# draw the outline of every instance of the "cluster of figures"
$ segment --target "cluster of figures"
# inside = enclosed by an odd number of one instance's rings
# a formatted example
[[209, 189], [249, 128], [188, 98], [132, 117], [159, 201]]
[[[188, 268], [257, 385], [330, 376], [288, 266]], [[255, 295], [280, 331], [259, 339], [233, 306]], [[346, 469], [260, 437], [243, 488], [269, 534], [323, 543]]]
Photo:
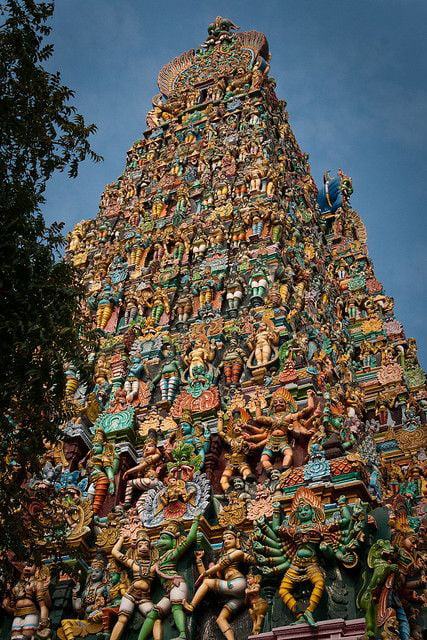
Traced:
[[[48, 637], [54, 628], [60, 640], [96, 635], [117, 640], [126, 632], [141, 640], [206, 635], [213, 615], [226, 640], [244, 640], [249, 633], [245, 611], [250, 613], [253, 635], [292, 621], [314, 626], [317, 619], [366, 617], [366, 637], [407, 640], [418, 637], [425, 554], [422, 535], [424, 528], [427, 390], [414, 339], [407, 339], [394, 313], [393, 299], [383, 293], [367, 251], [365, 226], [350, 204], [352, 180], [340, 170], [335, 178], [326, 171], [320, 191], [313, 182], [307, 155], [301, 151], [289, 125], [285, 102], [276, 97], [266, 37], [255, 31], [241, 33], [229, 19], [216, 18], [202, 47], [179, 56], [161, 70], [146, 133], [130, 148], [122, 177], [105, 188], [97, 218], [79, 223], [70, 234], [66, 258], [75, 268], [87, 293], [80, 312], [100, 339], [92, 356], [93, 379], [87, 380], [74, 362], [65, 364], [66, 392], [72, 418], [62, 429], [62, 441], [48, 448], [42, 475], [28, 481], [28, 492], [46, 490], [51, 498], [43, 514], [46, 530], [56, 529], [57, 536], [46, 535], [43, 566], [16, 567], [21, 577], [6, 589], [3, 609], [13, 617], [12, 638]], [[84, 558], [86, 566], [65, 604], [55, 594], [71, 577], [49, 570], [49, 543], [63, 532], [67, 558]]]
[[[261, 594], [264, 578], [271, 582], [272, 576], [279, 576], [278, 591], [281, 601], [297, 620], [316, 627], [314, 614], [325, 591], [325, 561], [353, 569], [365, 555], [363, 548], [370, 542], [364, 579], [357, 598], [358, 606], [366, 613], [366, 636], [376, 638], [380, 622], [390, 638], [411, 638], [411, 620], [407, 606], [424, 601], [414, 590], [424, 587], [426, 554], [417, 551], [416, 533], [405, 516], [390, 512], [392, 540], [378, 539], [373, 543], [373, 519], [368, 517], [366, 505], [348, 503], [344, 497], [339, 498], [334, 516], [327, 519], [320, 499], [310, 488], [302, 487], [296, 492], [287, 515], [283, 513], [279, 503], [275, 503], [272, 517], [257, 519], [252, 537], [235, 527], [223, 528], [221, 549], [215, 560], [206, 565], [204, 558], [213, 554], [203, 534], [198, 533], [201, 516], [195, 517], [187, 534], [176, 520], [163, 526], [154, 544], [147, 530], [122, 517], [122, 528], [117, 528], [109, 562], [104, 553], [98, 552], [90, 567], [83, 588], [78, 582], [73, 589], [72, 601], [79, 618], [63, 618], [57, 631], [60, 640], [70, 640], [91, 635], [119, 640], [135, 611], [141, 615], [138, 640], [162, 640], [164, 624], [174, 624], [178, 638], [188, 638], [189, 618], [196, 617], [198, 607], [206, 598], [221, 597], [223, 601], [215, 622], [227, 640], [234, 640], [236, 635], [231, 623], [236, 614], [247, 608], [252, 622], [252, 634], [260, 633], [272, 601]], [[50, 571], [29, 565], [23, 568], [20, 579], [3, 601], [4, 610], [13, 615], [12, 637], [48, 637], [50, 633], [49, 609], [53, 606], [49, 591]], [[302, 582], [310, 585], [305, 598], [301, 598], [298, 588]]]

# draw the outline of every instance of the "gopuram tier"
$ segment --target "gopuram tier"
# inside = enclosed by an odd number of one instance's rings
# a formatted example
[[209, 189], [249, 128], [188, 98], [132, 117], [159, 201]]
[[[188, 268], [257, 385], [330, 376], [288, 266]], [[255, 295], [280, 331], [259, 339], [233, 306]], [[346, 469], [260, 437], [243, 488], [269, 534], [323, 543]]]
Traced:
[[368, 255], [365, 225], [351, 206], [352, 180], [340, 170], [316, 188], [306, 154], [301, 151], [289, 125], [285, 102], [276, 97], [267, 39], [257, 31], [242, 32], [229, 20], [219, 17], [209, 26], [207, 39], [200, 48], [180, 55], [161, 69], [144, 136], [129, 149], [123, 175], [104, 189], [97, 218], [80, 222], [70, 234], [66, 258], [75, 266], [87, 293], [82, 312], [99, 332], [92, 384], [82, 384], [77, 366], [67, 364], [67, 392], [74, 411], [58, 445], [47, 452], [43, 481], [64, 494], [63, 509], [69, 514], [66, 545], [76, 552], [66, 561], [81, 564], [78, 580], [64, 573], [43, 580], [36, 569], [26, 568], [4, 602], [12, 627], [12, 636], [135, 640], [285, 638], [362, 638], [404, 640], [421, 638], [425, 575], [425, 463], [427, 392], [414, 338], [407, 338], [394, 312], [393, 299], [384, 293]]

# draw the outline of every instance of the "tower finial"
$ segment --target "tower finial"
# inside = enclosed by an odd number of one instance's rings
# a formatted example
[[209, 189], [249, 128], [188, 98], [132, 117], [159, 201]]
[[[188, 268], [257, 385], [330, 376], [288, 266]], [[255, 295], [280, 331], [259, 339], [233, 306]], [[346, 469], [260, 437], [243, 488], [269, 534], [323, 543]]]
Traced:
[[207, 46], [213, 46], [218, 43], [220, 43], [231, 40], [233, 36], [232, 31], [238, 30], [240, 27], [235, 24], [230, 20], [221, 16], [217, 16], [213, 22], [208, 26], [208, 37], [204, 44]]

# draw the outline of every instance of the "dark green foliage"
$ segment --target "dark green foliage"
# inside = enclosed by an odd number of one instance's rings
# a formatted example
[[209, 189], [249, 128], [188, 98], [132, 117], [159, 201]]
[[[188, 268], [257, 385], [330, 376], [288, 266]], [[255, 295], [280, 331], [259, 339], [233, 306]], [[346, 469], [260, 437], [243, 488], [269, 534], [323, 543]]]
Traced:
[[94, 124], [88, 125], [69, 102], [74, 92], [62, 85], [59, 73], [48, 73], [42, 65], [52, 54], [52, 45], [44, 42], [51, 30], [47, 23], [53, 12], [53, 3], [28, 0], [7, 0], [1, 4], [0, 51], [0, 301], [0, 549], [7, 547], [21, 556], [31, 539], [27, 521], [22, 527], [23, 484], [38, 467], [44, 440], [53, 441], [58, 437], [58, 428], [67, 416], [63, 401], [65, 386], [64, 363], [72, 360], [84, 376], [84, 366], [91, 343], [79, 318], [81, 294], [73, 269], [60, 258], [64, 242], [61, 223], [46, 226], [40, 209], [46, 184], [53, 172], [67, 169], [70, 177], [76, 177], [79, 163], [88, 157], [97, 162], [102, 159], [90, 148], [89, 136], [97, 130]]

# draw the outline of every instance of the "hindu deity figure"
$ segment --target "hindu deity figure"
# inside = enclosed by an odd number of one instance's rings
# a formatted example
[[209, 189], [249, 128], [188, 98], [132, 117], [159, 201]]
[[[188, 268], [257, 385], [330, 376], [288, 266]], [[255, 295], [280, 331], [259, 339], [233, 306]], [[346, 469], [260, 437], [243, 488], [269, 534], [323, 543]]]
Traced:
[[194, 344], [189, 353], [183, 359], [188, 366], [188, 372], [190, 380], [196, 379], [201, 376], [206, 376], [207, 373], [212, 370], [212, 363], [215, 357], [216, 351], [216, 344], [214, 340], [210, 342], [206, 337], [198, 337], [194, 342]]
[[191, 251], [193, 256], [195, 260], [203, 258], [203, 257], [207, 250], [208, 246], [208, 240], [205, 234], [199, 228], [197, 235], [193, 239], [191, 245]]
[[167, 214], [167, 196], [160, 191], [152, 198], [152, 215], [154, 219], [158, 218], [163, 217]]
[[50, 573], [45, 567], [39, 568], [29, 563], [24, 565], [18, 582], [5, 594], [2, 604], [4, 610], [13, 617], [11, 632], [11, 638], [17, 640], [24, 638], [30, 639], [36, 635], [40, 638], [48, 638], [50, 634], [50, 627], [49, 610], [51, 606], [49, 591]]
[[262, 630], [263, 623], [269, 606], [267, 601], [260, 595], [262, 577], [260, 575], [249, 573], [246, 578], [247, 585], [245, 591], [246, 601], [253, 624], [252, 629], [252, 634], [254, 635], [259, 634]]
[[156, 574], [159, 578], [165, 594], [156, 604], [154, 609], [149, 612], [138, 636], [138, 640], [147, 640], [152, 633], [156, 621], [167, 616], [172, 612], [174, 623], [178, 631], [178, 638], [186, 639], [185, 615], [183, 607], [188, 597], [188, 587], [184, 579], [177, 571], [177, 565], [178, 561], [196, 541], [197, 532], [201, 516], [196, 516], [187, 537], [182, 540], [178, 523], [172, 521], [162, 529], [158, 540], [155, 545], [159, 551], [159, 557], [155, 566]]
[[114, 496], [115, 490], [114, 476], [118, 469], [118, 458], [113, 444], [108, 442], [105, 432], [99, 427], [95, 433], [92, 443], [92, 447], [86, 458], [86, 467], [89, 471], [91, 483], [88, 490], [89, 495], [93, 501], [93, 510], [96, 519], [101, 511], [107, 493]]
[[108, 563], [107, 568], [107, 576], [108, 574], [107, 585], [108, 594], [106, 606], [102, 608], [102, 631], [98, 634], [98, 640], [108, 640], [115, 622], [119, 613], [119, 607], [122, 598], [125, 594], [129, 585], [128, 575], [119, 565], [113, 556]]
[[224, 411], [218, 411], [218, 434], [224, 442], [228, 445], [229, 451], [225, 454], [226, 464], [220, 480], [221, 487], [225, 493], [230, 487], [230, 481], [233, 476], [241, 476], [244, 480], [253, 481], [255, 477], [251, 470], [247, 458], [250, 448], [245, 435], [246, 423], [250, 416], [242, 410], [234, 410], [232, 414], [228, 419], [226, 429], [224, 429]]
[[274, 243], [279, 243], [283, 235], [283, 231], [287, 229], [286, 218], [286, 213], [276, 207], [274, 207], [270, 215], [270, 221], [271, 225], [270, 228], [270, 232], [271, 238]]
[[78, 583], [73, 591], [73, 606], [76, 612], [83, 615], [84, 619], [63, 619], [57, 633], [59, 640], [72, 640], [77, 637], [85, 637], [86, 635], [99, 633], [102, 629], [102, 609], [107, 602], [108, 594], [106, 568], [106, 563], [105, 559], [102, 555], [98, 555], [92, 562], [86, 582], [81, 595], [78, 595], [81, 586]]
[[174, 345], [166, 342], [162, 347], [162, 354], [163, 358], [157, 375], [153, 378], [151, 383], [154, 388], [157, 383], [159, 383], [162, 402], [172, 405], [178, 393], [183, 373], [181, 363], [177, 355]]
[[88, 301], [90, 308], [96, 311], [96, 327], [99, 329], [104, 330], [113, 313], [114, 307], [116, 305], [120, 302], [122, 296], [121, 292], [116, 293], [114, 290], [110, 279], [106, 278], [99, 293], [89, 298]]
[[[126, 487], [124, 506], [128, 508], [132, 507], [132, 498], [135, 489], [143, 493], [152, 488], [156, 488], [160, 484], [158, 478], [160, 466], [162, 459], [161, 453], [157, 446], [157, 435], [154, 429], [150, 429], [144, 445], [142, 459], [136, 466], [129, 469], [123, 474], [123, 480], [127, 482]], [[137, 510], [143, 500], [140, 497], [137, 503]]]
[[235, 274], [230, 274], [225, 286], [225, 296], [227, 303], [229, 314], [232, 316], [238, 315], [237, 314], [238, 309], [242, 303], [244, 296], [245, 284], [243, 280], [239, 275]]
[[93, 221], [87, 220], [83, 220], [76, 225], [72, 231], [67, 234], [68, 249], [66, 250], [72, 253], [77, 253]]
[[233, 528], [227, 528], [223, 534], [222, 551], [216, 563], [205, 569], [203, 562], [204, 551], [196, 551], [196, 562], [199, 575], [195, 586], [198, 587], [190, 603], [184, 605], [186, 611], [190, 613], [199, 605], [209, 592], [217, 593], [229, 597], [216, 620], [218, 626], [227, 640], [234, 640], [235, 636], [230, 625], [230, 617], [244, 607], [247, 583], [246, 577], [242, 570], [241, 565], [255, 564], [255, 558], [242, 549], [240, 532]]
[[126, 402], [131, 403], [138, 398], [140, 383], [142, 381], [144, 374], [148, 375], [144, 362], [140, 353], [135, 353], [129, 357], [129, 366], [125, 383], [124, 384], [124, 389], [126, 392]]
[[365, 612], [366, 628], [365, 638], [373, 639], [378, 637], [405, 640], [411, 638], [409, 621], [399, 596], [395, 591], [395, 583], [399, 577], [398, 550], [389, 540], [379, 539], [370, 547], [366, 563], [371, 571], [366, 570], [363, 576], [364, 580], [362, 588], [357, 597], [357, 605]]
[[136, 231], [132, 231], [132, 236], [127, 242], [125, 246], [127, 258], [127, 260], [129, 267], [139, 267], [143, 262], [145, 254], [145, 250], [144, 241], [140, 233]]
[[252, 84], [251, 89], [259, 89], [262, 85], [270, 69], [270, 65], [265, 62], [262, 58], [258, 57], [255, 62], [252, 69]]
[[240, 347], [237, 338], [232, 337], [223, 353], [220, 366], [223, 370], [226, 386], [236, 386], [239, 384], [243, 371], [245, 362], [247, 358], [247, 355], [244, 349]]
[[233, 79], [227, 85], [225, 98], [230, 97], [235, 94], [238, 94], [246, 90], [251, 86], [252, 78], [252, 72], [242, 67], [236, 69]]
[[241, 245], [245, 243], [246, 239], [246, 234], [244, 224], [240, 217], [236, 217], [233, 221], [229, 234], [230, 236], [230, 240], [231, 248], [236, 250], [240, 248]]
[[185, 285], [175, 304], [176, 312], [176, 318], [177, 323], [182, 324], [186, 323], [189, 320], [193, 313], [193, 297], [192, 297], [189, 285]]
[[128, 327], [127, 326], [137, 318], [138, 312], [139, 303], [138, 298], [132, 291], [129, 291], [126, 296], [125, 305], [124, 322], [124, 326]]
[[170, 308], [169, 299], [167, 293], [160, 287], [158, 287], [154, 290], [151, 302], [151, 316], [153, 317], [157, 324], [159, 324], [162, 317], [163, 313], [169, 314]]
[[265, 321], [260, 323], [258, 328], [252, 337], [248, 341], [248, 345], [251, 350], [251, 353], [248, 360], [248, 368], [252, 369], [261, 367], [265, 367], [275, 362], [278, 358], [278, 351], [277, 347], [279, 340], [278, 335], [274, 328], [274, 325]]
[[221, 290], [223, 286], [223, 279], [213, 275], [210, 267], [206, 267], [203, 272], [202, 278], [193, 285], [193, 293], [198, 294], [200, 311], [208, 307], [210, 308], [214, 300], [217, 291]]
[[[325, 513], [320, 500], [309, 488], [301, 487], [297, 491], [292, 502], [289, 519], [279, 526], [277, 507], [272, 524], [268, 524], [264, 517], [258, 520], [253, 547], [258, 564], [265, 575], [275, 574], [285, 572], [279, 588], [280, 597], [291, 612], [296, 615], [298, 620], [307, 622], [311, 626], [317, 626], [313, 614], [323, 594], [325, 582], [324, 571], [319, 565], [318, 551], [322, 551], [328, 558], [336, 558], [342, 561], [345, 566], [354, 566], [358, 559], [356, 554], [357, 540], [352, 538], [351, 530], [352, 522], [352, 513], [344, 502], [342, 506], [339, 519], [326, 523]], [[298, 612], [298, 604], [293, 594], [296, 584], [311, 582], [312, 588], [307, 608], [303, 611]]]
[[210, 431], [208, 426], [199, 421], [194, 421], [190, 410], [184, 410], [180, 419], [177, 431], [173, 432], [169, 438], [165, 448], [169, 456], [176, 444], [182, 442], [192, 446], [195, 455], [199, 457], [201, 462], [200, 468], [203, 467], [205, 456], [209, 451], [211, 436]]
[[262, 304], [268, 290], [269, 284], [269, 276], [265, 268], [261, 264], [255, 265], [250, 277], [249, 281], [249, 285], [251, 290], [251, 303], [254, 305], [258, 305]]
[[175, 213], [181, 216], [185, 216], [186, 213], [190, 210], [191, 206], [191, 202], [189, 196], [189, 191], [188, 187], [185, 183], [179, 187], [176, 194], [176, 198]]
[[[156, 574], [156, 566], [152, 554], [151, 544], [148, 534], [141, 528], [138, 532], [133, 546], [128, 539], [129, 548], [125, 555], [121, 550], [126, 541], [125, 535], [121, 535], [112, 549], [112, 556], [129, 570], [131, 577], [131, 584], [121, 599], [118, 614], [118, 619], [111, 633], [110, 640], [119, 640], [123, 633], [136, 607], [144, 618], [153, 610], [154, 606], [151, 595], [152, 582]], [[153, 625], [153, 640], [161, 640], [161, 622], [158, 618]]]
[[[267, 471], [271, 470], [277, 457], [281, 457], [283, 471], [292, 466], [294, 455], [288, 436], [294, 434], [313, 435], [314, 431], [311, 423], [314, 418], [316, 404], [314, 391], [309, 389], [307, 393], [308, 399], [307, 406], [299, 412], [290, 392], [283, 388], [274, 392], [270, 403], [274, 416], [263, 416], [258, 403], [254, 420], [250, 421], [246, 428], [249, 433], [244, 436], [249, 444], [250, 448], [263, 447], [261, 461], [263, 468]], [[310, 416], [309, 420], [302, 420]]]

